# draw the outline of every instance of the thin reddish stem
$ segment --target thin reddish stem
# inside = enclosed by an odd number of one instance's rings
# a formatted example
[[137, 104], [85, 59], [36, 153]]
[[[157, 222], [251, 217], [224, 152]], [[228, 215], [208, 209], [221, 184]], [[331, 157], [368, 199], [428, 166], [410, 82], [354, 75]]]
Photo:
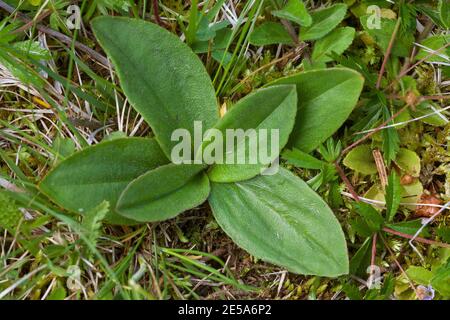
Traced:
[[397, 266], [401, 272], [405, 277], [408, 280], [409, 284], [416, 294], [417, 296], [417, 292], [416, 288], [411, 280], [401, 265], [398, 261], [394, 253], [387, 243], [382, 234], [380, 234], [380, 237], [383, 243], [389, 252], [392, 258]]
[[398, 32], [401, 20], [401, 18], [398, 18], [395, 27], [394, 31], [392, 35], [385, 54], [384, 58], [378, 77], [376, 85], [376, 88], [379, 89], [381, 85], [382, 78], [385, 70], [386, 65], [391, 53], [393, 46], [395, 42], [396, 36]]
[[346, 185], [347, 188], [351, 194], [354, 200], [358, 202], [360, 201], [360, 197], [359, 196], [355, 191], [351, 183], [346, 176], [343, 170], [339, 164], [337, 160], [335, 163], [334, 162], [336, 168], [339, 175]]
[[440, 247], [449, 248], [450, 248], [450, 244], [443, 243], [427, 239], [419, 237], [415, 237], [411, 235], [396, 231], [387, 227], [384, 227], [382, 230], [388, 233], [399, 236], [403, 238], [416, 240], [416, 241], [427, 244], [431, 245], [435, 245]]
[[366, 135], [347, 147], [343, 150], [340, 156], [341, 159], [343, 157], [342, 156], [361, 143], [373, 135], [377, 132], [384, 128], [387, 124], [393, 120], [406, 110], [409, 106], [410, 105], [406, 105], [398, 111], [392, 116], [387, 120]]
[[371, 258], [371, 266], [375, 266], [376, 251], [377, 237], [377, 233], [374, 233], [372, 241], [372, 245]]
[[450, 46], [450, 41], [449, 43], [429, 54], [405, 70], [400, 73], [389, 85], [386, 89], [390, 88], [396, 82], [402, 78], [403, 76], [407, 75], [410, 71], [414, 69], [419, 65], [424, 62], [431, 57], [432, 57], [443, 50]]
[[165, 25], [162, 21], [159, 15], [159, 9], [158, 0], [152, 0], [153, 9], [156, 22], [161, 26], [164, 27]]

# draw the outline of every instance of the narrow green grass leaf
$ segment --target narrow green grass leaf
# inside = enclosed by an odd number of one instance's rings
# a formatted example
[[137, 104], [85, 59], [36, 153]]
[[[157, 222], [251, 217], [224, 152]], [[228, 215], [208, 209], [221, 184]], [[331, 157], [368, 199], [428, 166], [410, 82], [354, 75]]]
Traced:
[[[400, 148], [400, 138], [397, 129], [393, 127], [389, 127], [384, 129], [383, 129], [381, 133], [383, 138], [382, 141], [382, 145], [383, 155], [385, 160], [388, 165], [391, 161], [395, 160], [398, 152]], [[384, 119], [387, 120], [391, 117], [391, 114], [386, 106], [383, 109], [384, 115]]]
[[388, 179], [388, 185], [386, 188], [386, 216], [388, 221], [391, 222], [396, 214], [400, 204], [401, 200], [401, 190], [400, 179], [393, 170]]
[[450, 2], [447, 0], [439, 0], [439, 7], [440, 17], [443, 25], [446, 26], [447, 29], [450, 29]]

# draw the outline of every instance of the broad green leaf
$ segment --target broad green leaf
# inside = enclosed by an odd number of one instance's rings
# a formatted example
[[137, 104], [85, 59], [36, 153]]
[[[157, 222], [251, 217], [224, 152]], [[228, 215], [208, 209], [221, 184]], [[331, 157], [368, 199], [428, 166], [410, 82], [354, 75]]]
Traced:
[[[421, 47], [415, 59], [420, 60], [424, 59], [427, 57], [426, 61], [431, 62], [441, 62], [448, 63], [448, 58], [450, 55], [450, 47], [443, 49], [442, 48], [450, 42], [450, 35], [435, 35], [427, 38], [420, 43]], [[436, 52], [435, 55], [431, 53]]]
[[333, 31], [326, 36], [322, 38], [315, 43], [314, 48], [312, 55], [312, 60], [317, 63], [318, 62], [328, 62], [334, 60], [328, 55], [333, 52], [336, 54], [341, 55], [351, 44], [355, 36], [355, 29], [351, 27], [341, 27], [343, 28], [338, 28]]
[[384, 221], [383, 217], [370, 205], [362, 202], [360, 203], [356, 203], [355, 206], [357, 210], [361, 217], [363, 217], [368, 226], [371, 230], [373, 232], [379, 232], [384, 222]]
[[233, 32], [231, 28], [225, 28], [217, 31], [213, 41], [198, 41], [193, 44], [192, 48], [195, 53], [206, 53], [210, 52], [212, 57], [219, 63], [228, 64], [231, 60], [232, 54], [226, 51], [226, 50], [232, 40]]
[[393, 122], [395, 125], [397, 130], [398, 129], [402, 129], [408, 126], [408, 122], [412, 119], [411, 115], [410, 110], [407, 109], [399, 114], [394, 120], [393, 118]]
[[0, 227], [7, 230], [12, 234], [15, 234], [17, 228], [20, 222], [23, 217], [23, 215], [19, 209], [18, 204], [3, 191], [0, 188]]
[[[27, 11], [34, 10], [36, 9], [34, 5], [29, 1], [17, 0], [5, 0], [4, 2], [13, 6], [17, 8], [20, 4], [20, 10], [25, 10]], [[34, 1], [43, 1], [41, 0], [31, 0]]]
[[310, 274], [333, 277], [348, 273], [348, 259], [345, 238], [339, 223], [332, 212], [321, 198], [308, 187], [306, 183], [285, 169], [280, 168], [279, 172], [272, 176], [259, 176], [253, 179], [242, 182], [232, 183], [212, 183], [212, 190], [209, 200], [215, 217], [218, 223], [234, 242], [254, 256], [286, 268], [290, 271], [301, 274]]
[[58, 136], [53, 140], [52, 144], [52, 148], [55, 152], [56, 153], [55, 162], [57, 162], [75, 153], [76, 151], [76, 146], [73, 140], [69, 138], [64, 138], [60, 136]]
[[[436, 104], [428, 101], [423, 102], [416, 106], [415, 110], [410, 110], [411, 115], [415, 118], [421, 117], [421, 121], [428, 124], [435, 126], [446, 126], [449, 122], [448, 117], [441, 112], [442, 108]], [[436, 113], [437, 110], [440, 113]]]
[[407, 185], [403, 185], [402, 188], [402, 197], [401, 202], [406, 204], [410, 204], [412, 205], [407, 205], [405, 206], [411, 210], [415, 210], [417, 208], [414, 204], [419, 202], [420, 198], [423, 193], [424, 189], [422, 184], [419, 179], [417, 179], [412, 183]]
[[[400, 189], [401, 195], [401, 203], [407, 208], [411, 210], [416, 210], [416, 203], [418, 203], [421, 196], [423, 192], [423, 187], [419, 179], [416, 179], [413, 183], [406, 185], [402, 185]], [[366, 198], [384, 203], [386, 202], [384, 191], [380, 185], [374, 184], [364, 195], [365, 199]], [[382, 206], [375, 206], [374, 205], [375, 209], [380, 209]]]
[[215, 50], [211, 52], [211, 57], [223, 66], [228, 65], [232, 60], [233, 56], [231, 53], [224, 50]]
[[292, 21], [300, 25], [305, 27], [309, 27], [312, 23], [312, 18], [309, 14], [302, 0], [289, 0], [287, 4], [280, 10], [272, 11], [272, 15], [276, 16], [280, 18]]
[[220, 22], [215, 23], [211, 23], [207, 17], [206, 16], [202, 16], [199, 23], [198, 28], [196, 35], [196, 40], [199, 41], [207, 41], [212, 40], [216, 36], [216, 32], [223, 29], [224, 28], [226, 28], [229, 23], [229, 21], [224, 20]]
[[66, 296], [67, 298], [67, 293], [64, 287], [60, 284], [58, 284], [58, 286], [52, 290], [50, 294], [47, 296], [46, 300], [52, 301], [53, 300], [65, 300]]
[[364, 194], [364, 198], [365, 198], [376, 201], [377, 203], [372, 205], [376, 210], [381, 211], [381, 210], [384, 206], [385, 200], [385, 196], [384, 191], [381, 185], [375, 184], [367, 190], [368, 191]]
[[442, 241], [449, 243], [450, 243], [450, 227], [442, 226], [443, 227], [439, 227], [436, 231], [436, 235], [442, 239]]
[[[424, 4], [419, 3], [415, 4], [415, 6], [416, 10], [417, 8], [418, 13], [425, 15], [423, 16], [428, 16], [433, 23], [443, 28], [446, 28], [441, 18], [440, 11], [438, 10], [434, 7], [428, 4]], [[445, 3], [446, 0], [444, 0]]]
[[312, 25], [308, 27], [301, 28], [299, 36], [300, 40], [305, 41], [312, 40], [316, 40], [321, 38], [333, 30], [344, 18], [348, 7], [344, 4], [335, 4], [335, 5], [311, 13], [312, 21]]
[[104, 142], [107, 141], [111, 141], [117, 139], [126, 138], [127, 136], [127, 134], [125, 132], [121, 131], [114, 131], [104, 137], [102, 141]]
[[371, 249], [370, 251], [372, 241], [370, 237], [368, 237], [353, 256], [350, 261], [350, 274], [360, 276], [367, 276], [367, 268], [370, 264], [371, 256]]
[[[388, 165], [394, 160], [396, 159], [398, 152], [400, 148], [400, 138], [397, 129], [393, 127], [389, 127], [384, 129], [381, 133], [382, 141], [382, 146], [383, 154], [384, 158]], [[390, 113], [384, 115], [386, 121], [388, 117], [390, 117]]]
[[285, 150], [282, 154], [283, 159], [287, 160], [287, 163], [295, 166], [300, 168], [313, 169], [322, 169], [327, 163], [316, 158], [298, 149], [294, 149], [292, 150]]
[[450, 297], [450, 261], [445, 265], [441, 266], [440, 268], [436, 270], [435, 275], [431, 280], [431, 284], [439, 293], [445, 297]]
[[223, 50], [227, 48], [231, 39], [232, 41], [233, 32], [231, 28], [222, 28], [224, 29], [215, 30], [215, 35], [213, 41], [196, 41], [192, 46], [192, 50], [196, 53], [206, 53], [210, 51], [214, 51]]
[[[380, 292], [381, 298], [380, 296], [379, 300], [389, 300], [392, 296], [394, 292], [396, 285], [396, 277], [391, 273], [386, 273], [388, 274], [384, 277], [382, 287], [380, 288]], [[374, 291], [376, 292], [376, 288]]]
[[363, 174], [368, 174], [366, 175], [377, 173], [377, 169], [370, 145], [359, 145], [351, 150], [346, 156], [343, 161], [343, 164], [347, 167]]
[[203, 128], [210, 128], [216, 123], [219, 117], [214, 88], [202, 63], [189, 47], [180, 41], [178, 37], [166, 30], [154, 24], [135, 19], [111, 17], [104, 16], [93, 20], [92, 25], [96, 37], [112, 61], [117, 71], [123, 90], [133, 106], [144, 118], [152, 128], [158, 141], [166, 155], [170, 158], [171, 148], [178, 143], [170, 140], [174, 129], [186, 129], [193, 134], [194, 121], [202, 121]]
[[[295, 85], [281, 85], [261, 89], [242, 99], [225, 114], [215, 127], [223, 133], [223, 144], [218, 144], [224, 148], [224, 159], [223, 164], [214, 164], [208, 174], [211, 180], [215, 182], [234, 182], [249, 179], [259, 174], [277, 158], [281, 150], [287, 143], [295, 121], [297, 109], [297, 95]], [[228, 129], [239, 130], [249, 135], [243, 139], [227, 139], [228, 135], [226, 132]], [[278, 130], [278, 141], [272, 141], [272, 130]], [[228, 150], [227, 144], [233, 145], [233, 150]], [[262, 159], [261, 154], [265, 157], [268, 159]], [[278, 143], [278, 148], [274, 143]]]
[[345, 294], [347, 299], [348, 298], [350, 300], [363, 300], [363, 297], [361, 292], [359, 288], [356, 284], [350, 283], [350, 281], [349, 281], [342, 286], [342, 290]]
[[302, 63], [304, 70], [304, 71], [308, 71], [322, 69], [326, 69], [326, 62], [320, 62], [322, 61], [317, 62], [310, 60], [311, 61], [306, 60], [303, 60]]
[[195, 165], [183, 164], [179, 165], [173, 164], [169, 164], [157, 168], [144, 174], [129, 184], [123, 192], [117, 203], [117, 212], [124, 217], [141, 222], [149, 222], [160, 221], [172, 218], [186, 210], [193, 208], [201, 204], [207, 199], [210, 190], [209, 181], [206, 175], [201, 172], [204, 168], [202, 165]]
[[391, 222], [396, 214], [400, 204], [401, 200], [401, 190], [400, 179], [397, 175], [393, 169], [388, 179], [388, 184], [386, 188], [386, 216], [388, 221]]
[[342, 194], [341, 195], [342, 190], [341, 186], [338, 181], [331, 181], [329, 185], [329, 191], [328, 195], [327, 202], [332, 209], [337, 209], [343, 206], [344, 202]]
[[[87, 148], [71, 156], [63, 161], [48, 174], [40, 184], [39, 188], [56, 203], [62, 207], [73, 212], [84, 213], [94, 208], [104, 201], [110, 202], [110, 208], [114, 208], [120, 194], [130, 182], [146, 172], [169, 162], [156, 141], [152, 139], [136, 138], [127, 138], [109, 141]], [[107, 222], [118, 224], [133, 222], [120, 216], [111, 211], [106, 217]]]
[[293, 84], [297, 86], [298, 108], [295, 126], [291, 134], [288, 146], [296, 148], [308, 153], [312, 151], [316, 148], [334, 133], [345, 121], [351, 113], [357, 102], [363, 87], [364, 79], [360, 74], [352, 70], [341, 68], [334, 68], [330, 69], [309, 71], [286, 77], [273, 82], [268, 85]]
[[29, 85], [30, 84], [40, 88], [45, 86], [45, 82], [38, 73], [24, 62], [20, 58], [26, 59], [27, 54], [23, 52], [20, 52], [12, 48], [12, 46], [8, 44], [2, 44], [0, 41], [0, 62], [5, 68], [9, 70], [12, 75], [21, 81], [25, 84]]
[[[422, 226], [422, 220], [420, 219], [415, 219], [417, 220], [402, 221], [402, 222], [386, 224], [386, 227], [403, 233], [411, 235], [415, 235], [417, 232]], [[424, 237], [429, 236], [426, 226], [420, 234], [420, 236]]]
[[362, 217], [356, 217], [353, 219], [349, 219], [349, 224], [351, 227], [352, 232], [356, 233], [358, 235], [363, 238], [370, 237], [372, 236], [374, 232], [373, 231]]
[[12, 48], [18, 51], [19, 52], [24, 54], [29, 57], [34, 59], [47, 60], [51, 58], [51, 55], [49, 51], [41, 46], [39, 42], [27, 40], [25, 41], [16, 42], [12, 44]]
[[[396, 21], [395, 19], [381, 18], [381, 28], [370, 28], [367, 23], [369, 16], [362, 16], [360, 19], [362, 25], [364, 29], [376, 42], [379, 47], [385, 52], [386, 52], [395, 29]], [[409, 56], [411, 47], [414, 41], [414, 36], [412, 33], [402, 32], [401, 28], [400, 28], [396, 37], [391, 53], [392, 55], [401, 57], [405, 57]]]
[[411, 280], [421, 285], [423, 285], [427, 286], [430, 282], [434, 275], [432, 272], [422, 267], [412, 266], [410, 266], [406, 271], [406, 273]]
[[394, 161], [400, 168], [408, 174], [414, 177], [418, 177], [420, 173], [421, 167], [420, 159], [418, 155], [413, 151], [409, 150], [405, 148], [401, 148], [397, 154], [397, 156], [395, 160]]
[[449, 77], [450, 79], [450, 66], [443, 66], [442, 71], [442, 76], [448, 79]]
[[281, 24], [273, 22], [266, 22], [261, 25], [255, 28], [250, 37], [249, 42], [253, 45], [257, 46], [261, 46], [275, 44], [283, 44], [292, 45], [293, 41], [289, 34], [286, 30]]

